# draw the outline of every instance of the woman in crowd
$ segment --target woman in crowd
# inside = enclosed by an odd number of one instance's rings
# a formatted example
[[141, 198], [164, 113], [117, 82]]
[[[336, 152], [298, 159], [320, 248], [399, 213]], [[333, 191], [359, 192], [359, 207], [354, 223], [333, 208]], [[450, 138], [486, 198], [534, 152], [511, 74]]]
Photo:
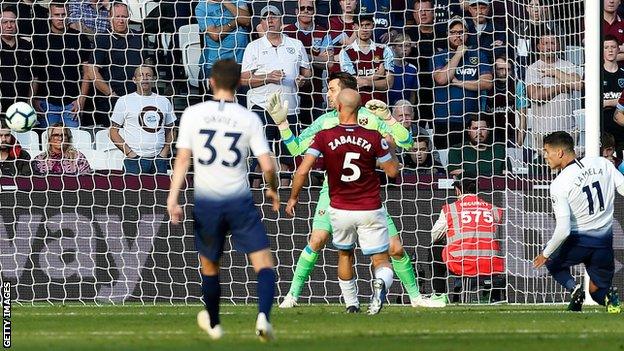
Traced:
[[72, 145], [72, 134], [70, 129], [65, 127], [60, 123], [52, 125], [47, 131], [48, 141], [47, 149], [33, 160], [33, 168], [36, 173], [41, 174], [54, 174], [77, 175], [87, 174], [93, 172], [86, 157]]

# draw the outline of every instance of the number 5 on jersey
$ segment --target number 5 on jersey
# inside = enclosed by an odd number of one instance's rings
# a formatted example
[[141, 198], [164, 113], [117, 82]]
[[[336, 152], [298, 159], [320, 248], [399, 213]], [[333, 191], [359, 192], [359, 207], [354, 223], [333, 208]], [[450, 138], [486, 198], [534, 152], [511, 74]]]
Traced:
[[351, 161], [355, 160], [360, 159], [360, 153], [351, 152], [347, 152], [344, 159], [343, 166], [343, 170], [349, 169], [352, 171], [352, 175], [348, 175], [342, 174], [341, 177], [341, 181], [346, 182], [351, 182], [355, 181], [359, 179], [361, 175], [361, 171], [359, 167], [351, 162]]
[[[229, 149], [234, 155], [234, 161], [230, 162], [225, 160], [220, 161], [222, 165], [228, 167], [236, 167], [239, 163], [241, 161], [242, 155], [240, 151], [237, 146], [237, 144], [241, 136], [241, 133], [230, 132], [226, 132], [222, 137], [231, 138], [232, 140]], [[199, 158], [198, 162], [203, 165], [210, 165], [216, 161], [217, 155], [217, 151], [213, 145], [213, 140], [217, 131], [209, 129], [203, 129], [199, 131], [201, 135], [207, 135], [207, 140], [204, 147], [209, 150], [211, 154], [209, 158], [205, 159]]]

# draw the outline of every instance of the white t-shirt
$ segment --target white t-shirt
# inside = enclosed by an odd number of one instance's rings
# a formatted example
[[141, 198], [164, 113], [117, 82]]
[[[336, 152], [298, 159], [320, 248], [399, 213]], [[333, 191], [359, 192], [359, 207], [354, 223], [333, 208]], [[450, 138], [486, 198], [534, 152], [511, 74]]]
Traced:
[[121, 96], [116, 103], [112, 114], [111, 121], [123, 127], [123, 135], [127, 145], [140, 157], [155, 157], [162, 149], [165, 143], [165, 135], [166, 131], [164, 126], [173, 124], [176, 119], [171, 102], [166, 98], [154, 93], [148, 96], [139, 95], [137, 92]]
[[282, 34], [282, 41], [280, 45], [275, 47], [270, 43], [266, 36], [253, 41], [246, 47], [244, 52], [241, 71], [256, 74], [267, 74], [275, 70], [283, 70], [285, 75], [282, 84], [275, 84], [271, 83], [249, 89], [247, 95], [247, 107], [251, 108], [254, 104], [266, 109], [267, 98], [274, 92], [278, 90], [282, 91], [282, 100], [288, 100], [289, 104], [288, 114], [291, 115], [298, 113], [299, 100], [297, 95], [298, 89], [295, 80], [300, 73], [300, 68], [310, 68], [310, 64], [307, 53], [301, 41]]
[[261, 121], [257, 114], [248, 110], [236, 103], [220, 101], [208, 101], [187, 108], [182, 115], [177, 143], [177, 148], [191, 149], [193, 156], [195, 173], [194, 178], [195, 196], [210, 199], [222, 200], [249, 196], [249, 186], [247, 174], [247, 158], [250, 150], [256, 156], [268, 153], [269, 148]]
[[[624, 186], [624, 175], [618, 172], [611, 162], [601, 157], [585, 157], [566, 166], [550, 185], [550, 192], [552, 199], [554, 213], [558, 221], [569, 218], [570, 235], [577, 236], [578, 243], [591, 247], [611, 244], [612, 228], [615, 194], [616, 189]], [[557, 242], [563, 242], [554, 236], [544, 251], [547, 257], [558, 248]]]

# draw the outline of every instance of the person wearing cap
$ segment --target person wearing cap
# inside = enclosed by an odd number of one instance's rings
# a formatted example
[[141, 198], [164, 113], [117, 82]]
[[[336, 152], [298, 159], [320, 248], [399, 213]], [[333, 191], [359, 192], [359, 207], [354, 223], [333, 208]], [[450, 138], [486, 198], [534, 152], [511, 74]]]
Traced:
[[[504, 284], [500, 275], [505, 272], [505, 262], [500, 243], [497, 237], [497, 232], [503, 218], [503, 210], [484, 200], [479, 194], [475, 179], [463, 178], [454, 183], [455, 193], [458, 199], [454, 202], [445, 204], [442, 208], [438, 219], [434, 224], [431, 230], [433, 277], [434, 290], [438, 293], [446, 293], [446, 268], [453, 276], [477, 278], [479, 285], [489, 285], [492, 300], [504, 300]], [[458, 282], [469, 281], [471, 279], [463, 279]], [[464, 291], [468, 290], [468, 286], [464, 286]], [[463, 287], [459, 283], [458, 290]], [[445, 263], [440, 267], [439, 262]], [[441, 279], [443, 284], [438, 284]], [[443, 246], [442, 251], [438, 250]]]
[[372, 37], [374, 26], [374, 19], [372, 15], [368, 14], [361, 14], [354, 17], [354, 29], [357, 34], [357, 40], [340, 52], [340, 65], [341, 71], [349, 73], [356, 76], [359, 92], [360, 92], [363, 104], [373, 99], [376, 99], [384, 102], [388, 101], [387, 91], [393, 85], [394, 77], [392, 73], [394, 72], [394, 54], [390, 48], [382, 44], [378, 44], [373, 41]]
[[433, 59], [434, 67], [433, 77], [435, 85], [434, 92], [434, 140], [436, 148], [441, 149], [446, 148], [450, 145], [463, 143], [463, 135], [465, 127], [465, 114], [470, 113], [478, 113], [481, 109], [485, 110], [485, 104], [486, 92], [492, 88], [493, 77], [491, 64], [486, 54], [477, 48], [469, 47], [467, 41], [466, 23], [461, 19], [456, 17], [450, 20], [448, 26], [448, 48], [436, 54]]
[[332, 65], [333, 57], [333, 49], [328, 31], [325, 27], [318, 25], [315, 20], [316, 6], [314, 0], [298, 0], [298, 7], [296, 11], [297, 17], [297, 22], [287, 25], [283, 30], [285, 34], [292, 38], [300, 40], [308, 53], [308, 57], [312, 65], [312, 77], [311, 84], [306, 84], [302, 86], [299, 92], [301, 113], [299, 115], [300, 122], [304, 125], [310, 125], [315, 118], [321, 115], [324, 111], [324, 98], [322, 93], [323, 85], [323, 74]]
[[500, 54], [504, 54], [506, 49], [506, 30], [503, 23], [499, 21], [495, 21], [491, 15], [491, 0], [468, 0], [468, 11], [470, 15], [470, 19], [466, 23], [469, 35], [468, 40], [468, 45], [479, 48], [488, 54], [488, 57], [491, 63]]
[[200, 64], [202, 68], [202, 73], [207, 83], [212, 65], [218, 60], [223, 59], [234, 58], [239, 64], [242, 60], [244, 49], [249, 42], [249, 32], [247, 28], [250, 24], [250, 13], [246, 0], [237, 0], [221, 1], [217, 2], [209, 0], [204, 0], [199, 2], [195, 8], [195, 15], [199, 26], [200, 32], [204, 34], [204, 46], [200, 60]]
[[[272, 121], [266, 110], [268, 97], [273, 93], [279, 91], [283, 100], [288, 103], [288, 120], [292, 128], [298, 125], [299, 102], [298, 90], [312, 75], [308, 55], [302, 42], [282, 34], [282, 13], [276, 6], [268, 5], [261, 10], [262, 23], [267, 29], [266, 35], [249, 43], [244, 52], [241, 71], [241, 82], [250, 88], [247, 93], [247, 107], [258, 113], [266, 127], [265, 131], [267, 138], [273, 145], [273, 150], [277, 155], [281, 155], [280, 134], [276, 125]], [[292, 157], [280, 157], [282, 169], [293, 167]]]

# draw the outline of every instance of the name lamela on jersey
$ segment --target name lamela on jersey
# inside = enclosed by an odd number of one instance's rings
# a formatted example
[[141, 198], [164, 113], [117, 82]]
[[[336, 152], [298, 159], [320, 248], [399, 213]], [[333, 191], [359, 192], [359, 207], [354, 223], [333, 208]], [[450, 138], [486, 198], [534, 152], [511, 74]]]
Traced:
[[370, 151], [371, 145], [367, 140], [362, 138], [349, 135], [347, 136], [342, 135], [338, 138], [333, 139], [335, 140], [329, 142], [328, 145], [332, 151], [341, 145], [346, 144], [351, 144], [356, 145], [361, 147], [367, 151]]
[[590, 176], [598, 175], [602, 176], [603, 174], [603, 169], [589, 168], [585, 170], [581, 173], [582, 174], [577, 175], [577, 181], [574, 186], [580, 187], [584, 184], [586, 179]]

